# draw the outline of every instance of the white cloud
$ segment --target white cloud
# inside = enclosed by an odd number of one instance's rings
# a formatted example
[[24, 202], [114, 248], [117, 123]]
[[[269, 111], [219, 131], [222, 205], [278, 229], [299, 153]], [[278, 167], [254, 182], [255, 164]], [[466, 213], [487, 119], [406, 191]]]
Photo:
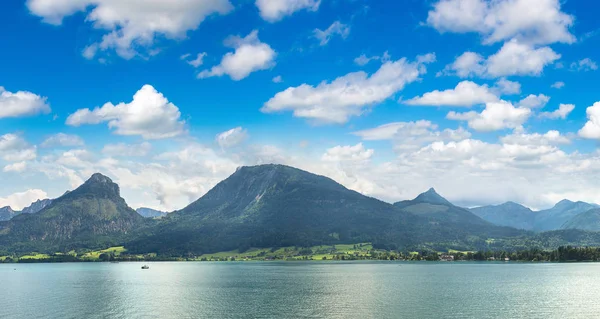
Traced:
[[0, 207], [9, 206], [16, 210], [20, 210], [30, 205], [37, 200], [49, 198], [48, 197], [47, 193], [39, 189], [30, 189], [24, 192], [20, 192], [9, 195], [6, 197], [0, 197]]
[[510, 128], [516, 128], [525, 123], [532, 113], [530, 109], [521, 107], [517, 108], [510, 103], [505, 101], [495, 102], [487, 103], [485, 109], [480, 113], [473, 111], [463, 113], [459, 113], [452, 111], [447, 114], [447, 118], [453, 120], [468, 121], [468, 126], [478, 131], [492, 131]]
[[358, 116], [374, 105], [387, 99], [404, 88], [405, 85], [418, 80], [420, 75], [426, 72], [423, 61], [429, 61], [434, 57], [433, 53], [418, 58], [416, 62], [410, 62], [405, 58], [384, 63], [377, 71], [370, 76], [362, 71], [350, 73], [337, 78], [331, 82], [324, 81], [316, 86], [305, 84], [295, 87], [291, 87], [278, 93], [267, 102], [261, 110], [265, 112], [293, 111], [294, 116], [310, 119], [318, 123], [346, 123], [351, 116]]
[[24, 171], [27, 167], [27, 163], [23, 161], [24, 162], [18, 162], [11, 164], [7, 165], [3, 168], [3, 172], [13, 172], [20, 173]]
[[234, 80], [238, 81], [247, 77], [253, 72], [272, 68], [275, 64], [276, 53], [268, 44], [261, 42], [258, 38], [258, 31], [254, 30], [244, 38], [237, 36], [232, 36], [225, 40], [225, 45], [234, 48], [235, 52], [230, 52], [224, 55], [219, 65], [214, 66], [209, 70], [204, 70], [198, 74], [198, 78], [206, 78], [216, 76], [228, 75]]
[[584, 138], [591, 139], [600, 139], [600, 102], [595, 102], [592, 106], [588, 107], [586, 111], [588, 120], [584, 126], [580, 131], [579, 129], [579, 135]]
[[0, 155], [5, 161], [14, 162], [18, 162], [32, 160], [37, 157], [37, 151], [35, 146], [31, 146], [28, 142], [19, 135], [15, 134], [7, 134], [0, 136]]
[[470, 81], [464, 81], [457, 84], [455, 88], [442, 91], [436, 90], [423, 94], [423, 96], [411, 99], [403, 102], [409, 105], [445, 106], [468, 107], [489, 102], [497, 101], [498, 97], [490, 89], [487, 85], [479, 85]]
[[86, 124], [98, 124], [104, 122], [108, 122], [109, 128], [114, 128], [117, 135], [140, 135], [146, 139], [158, 139], [169, 138], [184, 134], [185, 130], [184, 128], [185, 122], [180, 119], [180, 113], [178, 107], [168, 101], [166, 97], [150, 85], [145, 85], [133, 96], [133, 100], [129, 103], [122, 102], [116, 105], [109, 102], [93, 110], [87, 109], [81, 109], [70, 115], [67, 119], [66, 124], [73, 126], [78, 126]]
[[531, 133], [533, 134], [514, 132], [513, 134], [507, 135], [501, 138], [502, 143], [506, 144], [529, 145], [539, 146], [542, 145], [547, 145], [566, 144], [570, 143], [570, 139], [561, 134], [559, 131], [551, 130], [546, 133], [542, 134], [538, 133]]
[[152, 148], [151, 144], [147, 142], [144, 142], [139, 144], [128, 144], [124, 143], [110, 144], [105, 145], [102, 150], [102, 153], [109, 156], [122, 157], [140, 157], [148, 155], [148, 154]]
[[216, 141], [221, 148], [228, 148], [236, 146], [242, 143], [248, 138], [248, 134], [246, 130], [241, 127], [237, 127], [221, 133], [216, 136]]
[[505, 78], [500, 78], [496, 83], [496, 90], [501, 94], [517, 94], [521, 93], [521, 85], [520, 83], [508, 80]]
[[353, 146], [336, 146], [327, 150], [325, 154], [323, 154], [322, 159], [325, 161], [339, 162], [344, 161], [361, 162], [369, 160], [373, 155], [375, 150], [371, 149], [366, 149], [362, 143], [359, 143]]
[[391, 56], [389, 55], [388, 51], [385, 51], [382, 56], [374, 56], [368, 57], [364, 54], [362, 54], [358, 57], [354, 59], [354, 63], [360, 66], [363, 66], [374, 60], [380, 61], [384, 63], [390, 60]]
[[283, 81], [283, 79], [281, 75], [277, 75], [279, 76], [275, 76], [272, 80], [273, 83], [282, 83]]
[[574, 43], [577, 39], [570, 33], [569, 28], [573, 25], [574, 17], [561, 11], [561, 3], [557, 0], [496, 0], [492, 1], [484, 0], [440, 0], [433, 5], [433, 9], [428, 14], [427, 23], [440, 32], [468, 33], [473, 32], [482, 35], [484, 44], [490, 44], [507, 40], [514, 38], [525, 43], [538, 44], [549, 44], [558, 42], [565, 43]]
[[0, 118], [20, 117], [36, 115], [41, 113], [48, 114], [51, 110], [46, 98], [27, 91], [18, 91], [14, 93], [7, 91], [4, 87], [0, 86]]
[[530, 45], [511, 40], [505, 43], [498, 52], [485, 59], [479, 54], [472, 52], [465, 52], [443, 70], [440, 74], [455, 74], [462, 78], [477, 76], [495, 78], [509, 76], [538, 76], [542, 74], [544, 68], [559, 59], [561, 55], [556, 53], [549, 47], [544, 47], [536, 48]]
[[93, 0], [27, 0], [27, 6], [31, 13], [42, 18], [44, 22], [57, 25], [61, 24], [63, 19], [78, 12], [84, 12], [86, 16], [85, 20], [90, 23], [92, 27], [104, 33], [101, 41], [90, 45], [84, 50], [83, 55], [87, 58], [93, 58], [101, 51], [115, 50], [119, 56], [128, 59], [140, 54], [137, 50], [143, 48], [149, 50], [149, 54], [153, 53], [153, 45], [158, 38], [177, 39], [185, 38], [187, 31], [196, 30], [206, 17], [215, 14], [228, 14], [233, 8], [232, 4], [227, 0], [183, 1], [161, 0], [155, 0], [141, 4], [137, 1]]
[[275, 22], [293, 14], [294, 12], [302, 10], [317, 11], [320, 4], [320, 0], [256, 0], [255, 4], [258, 7], [260, 16], [265, 20], [271, 22]]
[[589, 58], [584, 58], [584, 59], [574, 62], [570, 65], [570, 69], [573, 71], [593, 71], [598, 69], [598, 66], [596, 62]]
[[516, 75], [532, 75], [539, 76], [542, 72], [545, 66], [550, 64], [559, 59], [561, 56], [548, 47], [535, 48], [526, 44], [519, 43], [513, 39], [503, 45], [499, 52], [489, 57], [487, 61], [487, 73], [494, 77]]
[[57, 133], [45, 139], [40, 145], [42, 147], [64, 147], [81, 146], [85, 144], [82, 138], [76, 135], [72, 135], [63, 133]]
[[426, 120], [421, 120], [414, 122], [397, 122], [385, 124], [374, 128], [353, 132], [352, 134], [359, 136], [365, 141], [382, 140], [392, 140], [395, 151], [404, 152], [421, 147], [425, 144], [437, 141], [456, 141], [465, 139], [471, 137], [471, 133], [461, 127], [455, 130], [451, 129], [438, 130], [438, 125]]
[[576, 105], [570, 104], [560, 104], [558, 109], [554, 111], [550, 112], [544, 112], [540, 113], [540, 117], [542, 118], [557, 119], [566, 119], [569, 114], [574, 110], [575, 106]]
[[551, 98], [543, 94], [536, 95], [530, 94], [525, 98], [521, 100], [518, 104], [519, 107], [530, 108], [543, 108], [549, 101], [550, 99]]
[[565, 85], [565, 83], [561, 81], [558, 81], [554, 83], [551, 86], [552, 88], [559, 89], [563, 88]]
[[182, 56], [181, 55], [181, 60], [185, 61], [188, 64], [195, 68], [197, 68], [202, 65], [203, 65], [204, 61], [203, 62], [204, 56], [205, 58], [207, 54], [206, 52], [202, 52], [197, 54], [195, 59], [189, 59], [190, 55], [191, 54], [186, 54]]
[[333, 36], [338, 35], [344, 39], [346, 39], [350, 32], [350, 28], [347, 24], [343, 24], [339, 21], [336, 21], [330, 25], [326, 30], [315, 29], [313, 32], [315, 38], [316, 38], [320, 41], [320, 45], [323, 46], [327, 44]]

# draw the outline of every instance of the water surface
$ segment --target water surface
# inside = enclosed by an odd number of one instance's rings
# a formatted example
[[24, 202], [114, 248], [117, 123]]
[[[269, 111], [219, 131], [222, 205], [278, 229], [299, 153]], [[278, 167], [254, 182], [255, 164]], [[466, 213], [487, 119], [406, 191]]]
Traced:
[[594, 318], [600, 316], [600, 264], [443, 263], [353, 262], [348, 263], [324, 262], [149, 262], [150, 270], [141, 270], [141, 263], [0, 264], [0, 318]]

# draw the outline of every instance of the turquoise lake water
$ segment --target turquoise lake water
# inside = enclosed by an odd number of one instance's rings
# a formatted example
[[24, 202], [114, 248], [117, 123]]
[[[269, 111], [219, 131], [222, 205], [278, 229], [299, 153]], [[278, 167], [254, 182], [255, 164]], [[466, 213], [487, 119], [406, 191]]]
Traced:
[[150, 270], [141, 270], [142, 263], [4, 264], [0, 264], [0, 318], [600, 318], [600, 263], [560, 264], [480, 263], [328, 262], [157, 262], [149, 264]]

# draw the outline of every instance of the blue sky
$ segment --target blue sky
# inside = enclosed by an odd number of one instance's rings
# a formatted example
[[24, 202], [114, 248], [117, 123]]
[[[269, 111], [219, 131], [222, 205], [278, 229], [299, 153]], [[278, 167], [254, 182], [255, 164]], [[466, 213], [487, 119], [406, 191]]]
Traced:
[[140, 6], [143, 1], [85, 0], [31, 0], [6, 3], [0, 13], [0, 22], [5, 30], [0, 58], [0, 177], [7, 182], [0, 190], [0, 206], [9, 205], [19, 209], [38, 198], [60, 196], [65, 190], [74, 188], [98, 170], [121, 184], [123, 197], [134, 207], [147, 206], [167, 210], [184, 207], [240, 166], [275, 162], [291, 165], [328, 176], [350, 188], [390, 202], [412, 197], [432, 186], [458, 204], [471, 206], [514, 200], [535, 208], [547, 207], [563, 198], [600, 202], [597, 181], [600, 176], [600, 105], [597, 91], [600, 27], [596, 17], [600, 4], [589, 1], [527, 0], [444, 0], [428, 1], [302, 0], [237, 1], [219, 0], [153, 1]]

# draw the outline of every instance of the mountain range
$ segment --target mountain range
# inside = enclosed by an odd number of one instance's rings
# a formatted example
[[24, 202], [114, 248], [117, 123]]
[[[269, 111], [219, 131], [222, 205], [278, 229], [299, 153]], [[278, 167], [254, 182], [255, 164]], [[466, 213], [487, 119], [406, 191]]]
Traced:
[[20, 214], [33, 214], [38, 212], [50, 204], [53, 201], [50, 199], [41, 199], [43, 200], [38, 200], [29, 206], [24, 208], [20, 211], [15, 211], [9, 206], [4, 207], [0, 208], [0, 221], [6, 221]]
[[161, 211], [149, 208], [142, 207], [137, 209], [136, 208], [136, 212], [143, 217], [148, 218], [161, 218], [167, 216], [168, 213], [166, 212]]
[[[600, 218], [590, 225], [583, 225], [580, 218], [576, 218], [582, 214], [599, 207], [598, 205], [579, 201], [575, 202], [567, 200], [562, 200], [553, 207], [545, 210], [535, 211], [514, 202], [508, 202], [500, 205], [479, 207], [470, 209], [474, 214], [494, 224], [499, 225], [507, 226], [520, 229], [538, 231], [549, 231], [563, 229], [581, 229], [595, 231], [600, 231]], [[591, 221], [594, 215], [589, 213], [586, 220]]]
[[[54, 252], [87, 249], [105, 248], [114, 245], [123, 245], [132, 253], [156, 253], [167, 256], [195, 255], [236, 249], [244, 251], [252, 247], [277, 247], [370, 242], [377, 248], [411, 250], [449, 250], [520, 249], [524, 247], [554, 247], [559, 245], [585, 243], [600, 243], [600, 233], [591, 233], [576, 229], [599, 217], [597, 212], [581, 215], [575, 214], [586, 205], [563, 202], [546, 212], [533, 212], [514, 203], [480, 208], [471, 210], [456, 206], [431, 189], [413, 199], [390, 204], [348, 189], [331, 179], [287, 166], [270, 164], [240, 168], [200, 198], [183, 209], [168, 214], [147, 209], [132, 210], [120, 195], [119, 186], [102, 174], [95, 174], [81, 186], [49, 202], [35, 214], [19, 214], [0, 224], [0, 253]], [[565, 230], [537, 233], [532, 231], [560, 223], [565, 224]], [[580, 216], [581, 220], [568, 224], [561, 221], [569, 216]]]

